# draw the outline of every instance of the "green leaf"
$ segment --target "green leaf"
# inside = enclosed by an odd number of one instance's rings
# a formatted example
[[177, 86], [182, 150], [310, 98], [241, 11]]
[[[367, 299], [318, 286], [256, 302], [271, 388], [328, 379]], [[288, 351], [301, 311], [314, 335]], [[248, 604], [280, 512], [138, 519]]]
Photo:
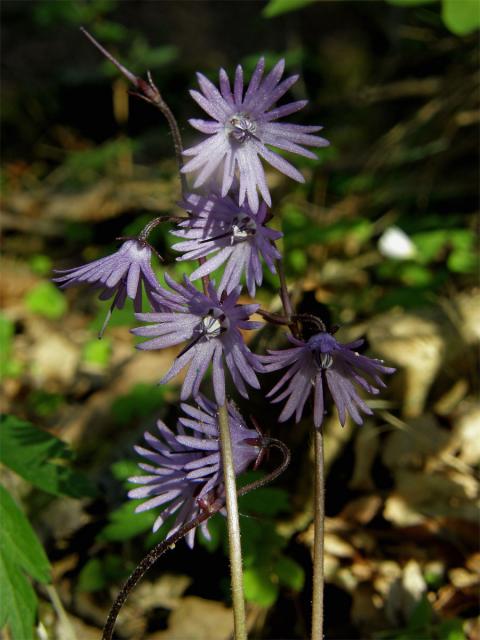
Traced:
[[277, 574], [280, 584], [299, 592], [303, 587], [305, 579], [305, 574], [303, 568], [296, 562], [292, 559], [282, 554], [275, 565], [275, 573]]
[[203, 534], [200, 527], [197, 539], [201, 545], [211, 552], [216, 551], [225, 537], [225, 533], [226, 529], [225, 524], [225, 517], [218, 513], [208, 520], [208, 530], [210, 534], [210, 541]]
[[0, 552], [0, 584], [2, 597], [0, 599], [0, 628], [8, 625], [14, 640], [33, 640], [33, 629], [37, 605], [36, 595], [30, 583], [23, 573], [17, 569], [15, 563], [4, 554]]
[[412, 6], [417, 6], [422, 5], [429, 4], [439, 1], [437, 0], [387, 0], [388, 3], [395, 6], [403, 6], [407, 7]]
[[264, 487], [256, 490], [238, 499], [241, 511], [260, 515], [275, 516], [279, 513], [289, 512], [291, 508], [289, 497], [287, 492], [281, 489], [270, 487]]
[[432, 619], [433, 611], [430, 603], [426, 597], [423, 597], [414, 608], [410, 618], [408, 622], [408, 630], [414, 630], [423, 629], [429, 625]]
[[46, 276], [50, 274], [52, 269], [52, 261], [50, 257], [43, 255], [38, 254], [31, 257], [29, 261], [29, 265], [33, 272], [41, 276]]
[[64, 442], [29, 423], [12, 416], [4, 416], [0, 421], [0, 461], [35, 486], [54, 495], [66, 495], [71, 497], [96, 496], [96, 490], [85, 476], [53, 460], [68, 460], [73, 457], [73, 453]]
[[272, 577], [269, 572], [265, 567], [251, 567], [244, 570], [244, 591], [246, 599], [259, 605], [259, 606], [268, 607], [274, 603], [278, 595], [278, 585], [272, 581]]
[[28, 640], [33, 639], [33, 628], [37, 605], [36, 595], [25, 573], [27, 573], [38, 581], [46, 583], [50, 582], [50, 565], [43, 548], [25, 515], [4, 487], [0, 485], [0, 520], [2, 527], [2, 535], [0, 539], [0, 627], [9, 625], [14, 640]]
[[139, 471], [138, 464], [133, 460], [123, 459], [125, 460], [120, 460], [112, 464], [111, 467], [112, 474], [117, 480], [122, 481], [127, 481], [129, 477], [133, 476], [138, 475]]
[[319, 0], [271, 0], [263, 10], [263, 16], [269, 18], [275, 17], [282, 14], [298, 10], [299, 10]]
[[439, 625], [438, 632], [438, 636], [439, 640], [466, 640], [466, 635], [463, 630], [463, 620], [456, 618], [448, 620]]
[[101, 340], [96, 339], [88, 342], [84, 345], [82, 359], [86, 363], [94, 365], [102, 368], [107, 366], [111, 357], [112, 347], [111, 342], [108, 338], [104, 338]]
[[42, 546], [26, 517], [4, 487], [0, 484], [0, 521], [2, 525], [2, 535], [0, 546], [2, 553], [7, 555], [9, 560], [15, 561], [19, 566], [40, 582], [50, 582], [50, 566]]
[[78, 590], [92, 592], [100, 590], [112, 583], [128, 576], [131, 570], [125, 566], [125, 561], [118, 556], [112, 554], [108, 554], [102, 558], [92, 558], [86, 563], [79, 574], [78, 585]]
[[8, 317], [1, 313], [0, 314], [0, 377], [15, 377], [21, 372], [22, 366], [20, 362], [10, 359], [11, 353], [12, 340], [15, 329], [14, 324]]
[[156, 518], [159, 514], [159, 510], [153, 510], [135, 513], [135, 509], [138, 505], [139, 501], [130, 500], [109, 515], [110, 522], [100, 532], [97, 537], [98, 540], [109, 541], [124, 541], [151, 529]]
[[67, 309], [67, 303], [65, 297], [52, 282], [45, 281], [38, 284], [25, 295], [25, 303], [28, 310], [51, 319], [57, 319], [63, 316]]
[[129, 424], [134, 420], [141, 418], [147, 417], [156, 412], [162, 407], [164, 401], [165, 387], [143, 383], [139, 383], [133, 387], [129, 393], [124, 396], [117, 398], [112, 405], [111, 410], [114, 420], [118, 425], [125, 426]]
[[459, 36], [466, 35], [474, 31], [480, 27], [480, 3], [476, 0], [443, 0], [442, 9], [442, 17], [445, 24], [450, 31]]

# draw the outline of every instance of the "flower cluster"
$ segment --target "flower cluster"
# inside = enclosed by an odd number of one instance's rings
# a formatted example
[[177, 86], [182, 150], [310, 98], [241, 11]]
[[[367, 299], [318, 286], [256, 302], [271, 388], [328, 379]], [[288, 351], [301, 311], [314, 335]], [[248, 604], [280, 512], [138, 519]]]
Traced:
[[[130, 498], [146, 500], [136, 507], [136, 513], [164, 506], [153, 527], [153, 531], [157, 531], [170, 516], [177, 515], [169, 533], [173, 534], [219, 499], [224, 500], [224, 490], [219, 439], [219, 429], [216, 415], [217, 407], [200, 394], [197, 398], [198, 407], [181, 404], [185, 417], [180, 417], [176, 434], [161, 421], [157, 422], [160, 439], [147, 432], [143, 435], [148, 448], [135, 447], [138, 454], [148, 461], [138, 465], [147, 474], [129, 478], [130, 482], [142, 486], [131, 490], [128, 494]], [[256, 443], [258, 436], [256, 430], [248, 429], [233, 403], [228, 403], [229, 424], [231, 433], [234, 470], [237, 475], [245, 471], [262, 451]], [[186, 536], [188, 546], [193, 547], [195, 532], [193, 528]], [[210, 540], [208, 525], [205, 521], [201, 526], [203, 535]]]
[[[295, 75], [282, 80], [285, 63], [280, 60], [267, 75], [263, 57], [258, 62], [245, 91], [242, 66], [237, 67], [232, 86], [225, 70], [220, 70], [219, 89], [202, 74], [197, 74], [201, 92], [191, 91], [192, 97], [213, 120], [190, 119], [190, 124], [207, 138], [183, 152], [188, 159], [182, 170], [184, 174], [197, 173], [193, 188], [203, 187], [203, 192], [184, 193], [181, 205], [188, 214], [171, 232], [178, 240], [173, 246], [179, 261], [198, 260], [200, 265], [180, 285], [165, 273], [167, 288], [161, 287], [151, 267], [152, 249], [145, 239], [156, 224], [172, 217], [160, 216], [147, 225], [137, 238], [126, 239], [116, 253], [77, 268], [60, 271], [55, 279], [63, 288], [84, 282], [101, 289], [100, 299], [113, 299], [107, 321], [114, 307], [122, 308], [128, 296], [133, 301], [137, 320], [146, 323], [131, 332], [147, 339], [136, 347], [142, 350], [155, 350], [184, 345], [160, 383], [167, 383], [187, 367], [180, 399], [192, 397], [198, 406], [181, 405], [184, 413], [175, 432], [158, 420], [159, 438], [145, 432], [146, 447], [136, 447], [136, 452], [146, 460], [139, 467], [146, 473], [129, 479], [139, 486], [128, 493], [131, 498], [143, 500], [136, 512], [163, 507], [154, 524], [155, 531], [170, 517], [175, 517], [170, 534], [225, 499], [217, 417], [219, 407], [228, 407], [235, 474], [242, 473], [262, 453], [256, 431], [248, 428], [234, 405], [226, 399], [225, 368], [239, 394], [248, 398], [248, 387], [261, 388], [256, 374], [287, 369], [267, 396], [274, 402], [285, 402], [278, 420], [301, 419], [308, 398], [313, 395], [314, 425], [320, 427], [324, 418], [326, 386], [336, 406], [342, 426], [349, 414], [358, 425], [371, 410], [360, 395], [360, 390], [376, 395], [385, 386], [380, 376], [394, 372], [380, 361], [356, 353], [362, 341], [342, 345], [324, 329], [305, 339], [289, 336], [292, 347], [258, 356], [245, 343], [243, 332], [263, 326], [250, 319], [260, 305], [239, 303], [243, 280], [252, 298], [263, 281], [263, 264], [275, 275], [281, 256], [275, 244], [283, 234], [269, 227], [271, 199], [262, 159], [292, 179], [302, 182], [304, 177], [290, 162], [270, 147], [311, 158], [317, 157], [307, 147], [325, 147], [329, 142], [315, 134], [323, 127], [277, 122], [305, 107], [305, 99], [275, 106], [299, 78]], [[207, 400], [199, 390], [210, 367], [216, 403]], [[224, 270], [217, 288], [209, 276], [222, 266]], [[142, 313], [143, 289], [152, 309]], [[189, 531], [187, 543], [193, 546], [195, 532]], [[192, 283], [202, 278], [203, 292]], [[208, 537], [208, 524], [202, 523], [202, 529]], [[138, 89], [142, 81], [131, 76]]]

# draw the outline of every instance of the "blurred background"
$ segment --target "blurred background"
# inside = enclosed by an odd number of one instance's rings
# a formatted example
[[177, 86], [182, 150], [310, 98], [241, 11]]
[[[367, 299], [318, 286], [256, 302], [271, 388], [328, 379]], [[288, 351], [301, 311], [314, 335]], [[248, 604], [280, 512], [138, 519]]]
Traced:
[[[138, 353], [128, 329], [136, 324], [129, 306], [115, 314], [102, 342], [96, 338], [108, 307], [91, 291], [75, 288], [62, 293], [51, 282], [52, 268], [69, 268], [115, 251], [117, 237], [135, 234], [153, 216], [178, 212], [179, 186], [168, 128], [156, 110], [127, 94], [128, 85], [78, 31], [83, 24], [135, 73], [144, 76], [148, 68], [178, 120], [187, 147], [197, 139], [186, 119], [203, 115], [188, 95], [198, 69], [215, 80], [221, 65], [231, 73], [240, 61], [248, 76], [261, 54], [270, 66], [284, 56], [288, 71], [302, 74], [291, 92], [294, 99], [309, 99], [309, 105], [292, 120], [304, 124], [321, 123], [332, 146], [319, 152], [319, 161], [294, 158], [308, 180], [302, 186], [271, 172], [273, 226], [283, 231], [287, 274], [298, 308], [341, 326], [340, 339], [366, 338], [367, 352], [398, 368], [385, 394], [368, 402], [376, 412], [360, 429], [348, 423], [342, 430], [332, 409], [326, 422], [327, 499], [326, 548], [326, 638], [458, 640], [480, 638], [479, 614], [478, 489], [480, 434], [476, 365], [480, 320], [476, 234], [478, 199], [478, 5], [475, 0], [342, 2], [275, 0], [265, 2], [66, 0], [2, 1], [2, 260], [0, 334], [3, 413], [16, 417], [4, 421], [2, 482], [30, 520], [49, 561], [16, 564], [4, 593], [22, 593], [23, 608], [1, 614], [10, 621], [4, 637], [23, 640], [21, 620], [35, 620], [40, 639], [88, 640], [96, 638], [122, 581], [166, 530], [150, 534], [155, 513], [133, 514], [135, 503], [126, 504], [127, 477], [138, 472], [132, 448], [160, 417], [173, 427], [178, 413], [178, 380], [165, 387], [155, 386], [177, 352]], [[290, 469], [275, 485], [241, 499], [246, 591], [251, 635], [256, 638], [307, 638], [310, 611], [312, 460], [309, 415], [300, 425], [273, 423], [278, 408], [263, 400], [274, 379], [264, 377], [264, 389], [241, 407], [273, 436], [282, 438], [294, 452]], [[132, 594], [118, 621], [118, 639], [229, 638], [232, 630], [223, 518], [213, 518], [211, 543], [199, 538], [193, 553], [182, 542], [159, 562]], [[189, 263], [176, 263], [166, 225], [150, 238], [166, 262], [154, 266], [179, 278]], [[281, 331], [267, 327], [252, 338], [250, 347], [259, 350], [286, 345]], [[257, 298], [264, 308], [278, 311], [277, 280], [268, 273]], [[18, 441], [14, 426], [21, 423], [32, 437]], [[275, 467], [274, 453], [263, 469]]]

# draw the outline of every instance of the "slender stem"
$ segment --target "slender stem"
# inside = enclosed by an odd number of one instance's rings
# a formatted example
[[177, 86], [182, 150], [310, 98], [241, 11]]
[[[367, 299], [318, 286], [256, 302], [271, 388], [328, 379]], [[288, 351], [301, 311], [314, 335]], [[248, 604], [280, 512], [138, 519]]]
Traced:
[[225, 491], [227, 512], [227, 524], [229, 544], [232, 598], [234, 618], [234, 634], [235, 640], [246, 640], [247, 636], [246, 627], [242, 561], [239, 518], [235, 473], [227, 406], [223, 404], [218, 411], [218, 419]]
[[324, 594], [324, 531], [325, 509], [325, 478], [324, 461], [323, 430], [321, 426], [314, 430], [315, 452], [315, 485], [314, 498], [315, 502], [313, 560], [313, 591], [312, 614], [312, 627], [311, 640], [323, 640]]
[[146, 81], [132, 73], [123, 65], [107, 50], [84, 28], [80, 26], [80, 30], [101, 53], [106, 58], [134, 85], [139, 92], [134, 94], [157, 108], [163, 115], [166, 119], [172, 135], [176, 159], [179, 169], [179, 174], [183, 196], [187, 193], [188, 187], [185, 175], [182, 171], [183, 165], [183, 146], [180, 131], [176, 119], [154, 82], [151, 73], [147, 72], [147, 81]]
[[283, 262], [283, 261], [280, 257], [276, 262], [276, 267], [280, 282], [280, 295], [285, 315], [290, 318], [293, 313], [293, 309], [288, 290], [287, 285]]

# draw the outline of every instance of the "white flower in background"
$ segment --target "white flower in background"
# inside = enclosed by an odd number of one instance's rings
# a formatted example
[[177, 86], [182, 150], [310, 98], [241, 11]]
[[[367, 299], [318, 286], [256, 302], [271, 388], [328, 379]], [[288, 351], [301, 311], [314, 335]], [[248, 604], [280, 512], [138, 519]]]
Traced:
[[417, 253], [417, 248], [407, 234], [403, 230], [395, 226], [393, 226], [386, 229], [379, 239], [378, 244], [378, 250], [384, 257], [400, 260], [412, 259]]

